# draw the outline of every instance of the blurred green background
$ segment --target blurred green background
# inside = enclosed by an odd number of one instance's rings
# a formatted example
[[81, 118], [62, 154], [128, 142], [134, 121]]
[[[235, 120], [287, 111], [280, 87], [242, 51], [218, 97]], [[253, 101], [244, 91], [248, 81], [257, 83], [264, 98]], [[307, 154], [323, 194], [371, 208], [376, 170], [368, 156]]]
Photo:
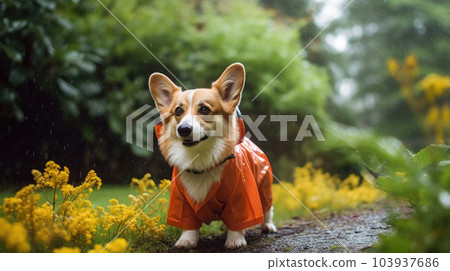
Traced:
[[[386, 1], [355, 0], [325, 31], [320, 32], [349, 1], [289, 0], [272, 1], [140, 0], [103, 1], [105, 5], [188, 88], [208, 87], [230, 63], [241, 62], [246, 66], [247, 78], [240, 109], [254, 120], [261, 114], [296, 114], [301, 121], [304, 115], [312, 114], [323, 131], [339, 123], [363, 129], [370, 128], [381, 134], [398, 137], [411, 151], [416, 151], [431, 143], [449, 143], [447, 119], [449, 92], [444, 79], [443, 93], [415, 111], [402, 91], [405, 87], [404, 76], [396, 76], [385, 66], [388, 58], [397, 58], [399, 67], [408, 56], [413, 56], [417, 63], [411, 69], [410, 94], [420, 101], [426, 93], [418, 82], [428, 74], [436, 73], [448, 78], [450, 70], [449, 38], [450, 34], [450, 2], [437, 0], [429, 1], [398, 0]], [[0, 186], [10, 188], [32, 182], [31, 169], [42, 169], [48, 159], [71, 168], [73, 178], [81, 179], [89, 169], [95, 169], [105, 183], [128, 184], [131, 178], [149, 172], [157, 179], [170, 177], [170, 170], [157, 151], [153, 153], [125, 141], [125, 117], [145, 104], [153, 104], [146, 82], [152, 72], [170, 73], [97, 1], [59, 0], [0, 0], [0, 57], [2, 64], [0, 76]], [[345, 175], [360, 170], [354, 154], [345, 149], [327, 148], [314, 137], [300, 142], [293, 142], [301, 123], [288, 123], [288, 142], [279, 141], [280, 123], [264, 121], [260, 128], [268, 142], [256, 142], [268, 155], [273, 165], [275, 174], [281, 179], [292, 179], [293, 168], [309, 161], [329, 172]], [[256, 99], [252, 100], [308, 43], [310, 45]], [[433, 123], [429, 116], [433, 106], [441, 110]], [[444, 137], [435, 136], [440, 126]]]

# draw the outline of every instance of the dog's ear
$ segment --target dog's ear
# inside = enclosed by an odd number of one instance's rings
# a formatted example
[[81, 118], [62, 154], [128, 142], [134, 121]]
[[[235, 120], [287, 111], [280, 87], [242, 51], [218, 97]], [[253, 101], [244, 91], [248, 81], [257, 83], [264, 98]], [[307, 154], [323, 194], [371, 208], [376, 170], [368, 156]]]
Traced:
[[237, 105], [239, 104], [241, 97], [242, 90], [244, 86], [245, 80], [245, 70], [244, 66], [240, 63], [234, 63], [228, 67], [222, 74], [219, 79], [212, 84], [213, 89], [216, 89], [219, 93], [224, 111], [229, 114], [233, 114]]
[[175, 85], [169, 78], [164, 75], [160, 73], [153, 73], [149, 79], [149, 86], [151, 94], [159, 111], [163, 112], [167, 111], [173, 100], [175, 92], [181, 92], [181, 88]]

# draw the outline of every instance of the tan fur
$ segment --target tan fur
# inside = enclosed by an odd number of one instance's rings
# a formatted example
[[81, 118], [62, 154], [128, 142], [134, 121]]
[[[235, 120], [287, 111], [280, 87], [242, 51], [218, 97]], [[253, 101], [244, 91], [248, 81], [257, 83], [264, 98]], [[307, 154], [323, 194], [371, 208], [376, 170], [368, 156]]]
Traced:
[[[202, 163], [198, 166], [194, 161], [191, 169], [204, 170], [219, 163], [232, 153], [237, 143], [237, 128], [234, 119], [229, 117], [234, 115], [235, 109], [240, 101], [241, 93], [245, 80], [245, 72], [242, 64], [233, 64], [225, 70], [218, 80], [213, 83], [211, 89], [198, 89], [182, 91], [169, 79], [165, 76], [159, 73], [152, 74], [149, 80], [149, 85], [151, 93], [159, 110], [163, 116], [163, 126], [161, 134], [164, 136], [159, 140], [161, 152], [171, 166], [178, 166], [182, 170], [186, 169], [179, 165], [175, 164], [170, 158], [169, 152], [176, 142], [180, 140], [176, 135], [176, 129], [181, 120], [188, 112], [192, 112], [194, 119], [199, 122], [201, 127], [206, 131], [212, 131], [216, 129], [216, 125], [219, 124], [223, 127], [223, 136], [225, 143], [221, 149], [221, 153], [210, 157], [209, 165]], [[197, 112], [201, 106], [207, 106], [211, 111], [209, 116], [218, 116], [215, 121], [209, 121], [202, 115]], [[176, 107], [181, 107], [185, 112], [180, 116], [176, 116], [175, 111]], [[194, 91], [192, 99], [189, 97]], [[235, 79], [234, 86], [232, 79]], [[200, 155], [208, 155], [200, 153]], [[229, 122], [231, 118], [232, 123]]]

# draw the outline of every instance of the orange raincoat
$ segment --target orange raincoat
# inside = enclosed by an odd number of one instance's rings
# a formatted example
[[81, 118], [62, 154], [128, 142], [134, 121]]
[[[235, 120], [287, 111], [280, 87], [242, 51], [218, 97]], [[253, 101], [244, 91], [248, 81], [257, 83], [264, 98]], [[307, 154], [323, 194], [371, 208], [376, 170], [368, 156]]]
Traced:
[[[188, 194], [181, 182], [178, 175], [178, 169], [174, 166], [172, 186], [168, 211], [167, 224], [187, 230], [192, 230], [200, 228], [203, 223], [208, 224], [214, 220], [222, 220], [229, 229], [235, 231], [241, 230], [264, 222], [264, 213], [270, 209], [272, 205], [272, 196], [271, 187], [273, 179], [271, 167], [265, 154], [252, 142], [248, 139], [244, 137], [245, 132], [241, 132], [242, 139], [240, 144], [235, 147], [234, 151], [235, 159], [228, 160], [223, 170], [220, 181], [213, 185], [205, 199], [201, 203], [196, 203]], [[238, 119], [239, 123], [243, 130], [243, 124], [242, 119]]]

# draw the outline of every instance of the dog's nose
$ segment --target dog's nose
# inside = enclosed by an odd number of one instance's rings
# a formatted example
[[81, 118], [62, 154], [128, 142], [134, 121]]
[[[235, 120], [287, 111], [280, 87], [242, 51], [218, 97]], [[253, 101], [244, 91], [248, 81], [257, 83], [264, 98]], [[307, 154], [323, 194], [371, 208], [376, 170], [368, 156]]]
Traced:
[[191, 126], [187, 124], [182, 124], [178, 126], [177, 130], [179, 135], [183, 137], [186, 137], [190, 135], [192, 131], [192, 126]]

